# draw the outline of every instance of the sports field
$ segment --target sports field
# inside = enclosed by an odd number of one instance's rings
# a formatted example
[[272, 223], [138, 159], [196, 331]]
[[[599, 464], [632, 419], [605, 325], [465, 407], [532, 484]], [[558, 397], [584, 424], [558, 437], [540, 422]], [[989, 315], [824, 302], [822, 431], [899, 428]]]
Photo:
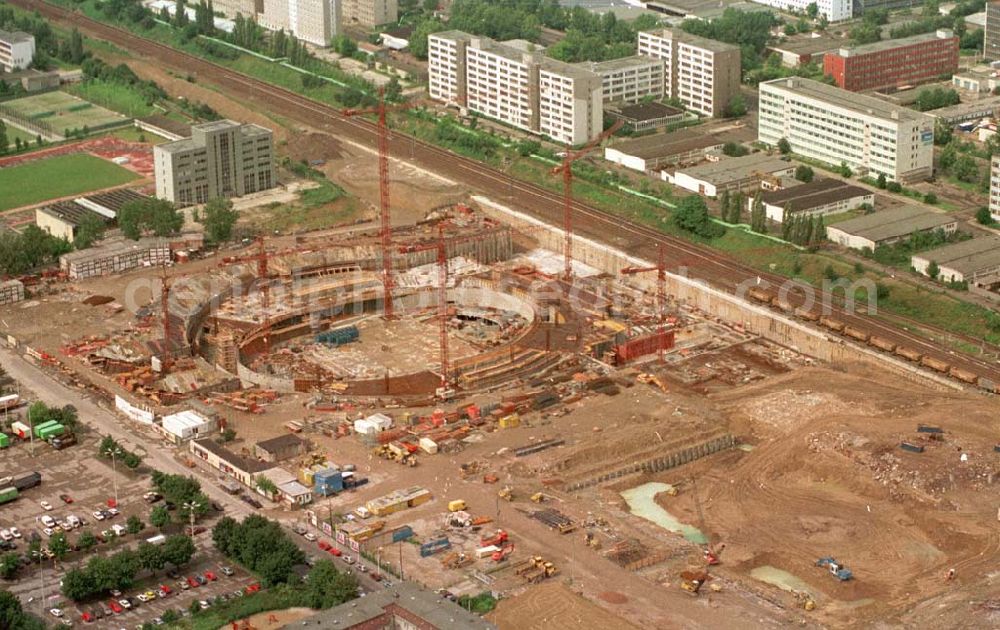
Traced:
[[108, 161], [86, 154], [79, 153], [54, 157], [0, 169], [0, 211], [76, 194], [84, 193], [124, 184], [137, 178], [137, 175]]
[[64, 135], [66, 131], [82, 130], [85, 126], [92, 130], [127, 122], [127, 118], [76, 96], [60, 91], [54, 91], [0, 103], [0, 115], [22, 122], [33, 123], [56, 134]]

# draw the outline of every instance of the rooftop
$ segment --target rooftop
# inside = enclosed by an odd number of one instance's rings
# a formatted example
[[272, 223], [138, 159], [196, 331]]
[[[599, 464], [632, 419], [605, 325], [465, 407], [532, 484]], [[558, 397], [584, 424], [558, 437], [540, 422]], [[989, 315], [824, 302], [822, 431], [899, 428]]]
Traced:
[[661, 65], [665, 62], [662, 60], [639, 55], [631, 56], [597, 62], [583, 62], [575, 65], [597, 73], [613, 72], [619, 70], [658, 64]]
[[74, 263], [79, 263], [136, 250], [147, 250], [156, 247], [169, 247], [166, 240], [150, 237], [134, 241], [123, 239], [108, 242], [97, 247], [67, 253], [60, 257], [60, 261], [67, 264]]
[[193, 443], [216, 456], [228, 464], [233, 468], [249, 474], [256, 474], [272, 468], [272, 464], [267, 462], [262, 462], [255, 459], [244, 457], [232, 452], [215, 442], [214, 439], [201, 439], [193, 441]]
[[852, 235], [862, 237], [874, 242], [878, 242], [907, 236], [912, 233], [940, 228], [956, 222], [955, 218], [942, 213], [938, 213], [920, 206], [905, 206], [882, 211], [837, 223], [829, 227]]
[[927, 115], [937, 118], [946, 119], [959, 118], [977, 114], [992, 115], [1000, 106], [1000, 96], [991, 96], [981, 99], [965, 102], [950, 106], [928, 111]]
[[391, 618], [398, 617], [406, 620], [406, 627], [415, 627], [439, 630], [496, 630], [497, 626], [468, 611], [439, 595], [410, 582], [401, 581], [388, 588], [348, 602], [306, 618], [302, 623], [308, 627], [346, 629], [358, 627], [398, 627]]
[[800, 55], [806, 54], [810, 55], [829, 52], [837, 50], [841, 45], [841, 40], [835, 39], [829, 36], [822, 36], [818, 37], [793, 38], [767, 46], [772, 50], [792, 53]]
[[274, 452], [288, 448], [295, 448], [305, 444], [305, 441], [294, 434], [289, 433], [277, 437], [262, 441], [256, 443], [256, 447], [269, 452]]
[[[954, 38], [953, 31], [946, 29], [942, 29], [935, 32], [925, 33], [905, 38], [884, 40], [865, 45], [850, 47], [840, 47], [840, 53], [845, 56], [864, 55], [876, 53], [919, 44], [929, 41], [944, 39]], [[955, 43], [957, 49], [957, 37]]]
[[722, 140], [717, 137], [705, 134], [689, 129], [682, 129], [673, 132], [640, 137], [613, 144], [608, 147], [616, 150], [626, 155], [638, 157], [644, 159], [662, 158], [680, 154], [690, 151], [725, 144]]
[[642, 31], [662, 38], [674, 40], [691, 44], [710, 51], [719, 52], [738, 51], [739, 47], [734, 45], [691, 34], [679, 29], [663, 28], [659, 28], [646, 31]]
[[0, 41], [11, 43], [23, 43], [33, 41], [34, 37], [30, 34], [22, 31], [10, 31], [0, 30]]
[[767, 204], [785, 207], [790, 206], [795, 211], [802, 211], [840, 201], [862, 196], [875, 194], [864, 188], [851, 184], [839, 179], [829, 178], [827, 179], [818, 179], [789, 188], [773, 191], [766, 191], [761, 194], [762, 201]]
[[678, 173], [682, 172], [695, 179], [702, 180], [717, 185], [723, 185], [727, 183], [744, 179], [754, 172], [771, 173], [793, 168], [794, 164], [788, 161], [762, 153], [757, 153], [739, 157], [722, 159], [717, 162], [709, 162], [688, 168], [678, 169]]
[[155, 127], [182, 137], [189, 137], [191, 134], [191, 125], [174, 120], [161, 114], [155, 114], [139, 119], [143, 122]]
[[677, 108], [656, 102], [650, 102], [622, 106], [616, 110], [620, 116], [627, 119], [637, 121], [646, 121], [675, 116], [679, 116], [684, 113], [682, 109]]
[[969, 276], [983, 270], [990, 270], [1000, 264], [1000, 237], [989, 236], [963, 241], [920, 253], [913, 257], [935, 262], [941, 267], [947, 267]]
[[103, 222], [109, 222], [108, 218], [83, 206], [71, 201], [60, 201], [47, 206], [35, 209], [37, 214], [44, 214], [74, 226], [79, 226], [88, 215], [96, 218]]
[[60, 201], [38, 209], [37, 211], [78, 227], [86, 216], [93, 215], [105, 222], [113, 221], [122, 206], [131, 201], [145, 199], [145, 196], [134, 191], [126, 189], [121, 189], [78, 198], [71, 201]]
[[926, 115], [903, 107], [895, 106], [875, 97], [848, 91], [814, 80], [798, 77], [771, 80], [760, 84], [761, 89], [778, 90], [822, 101], [834, 106], [865, 115], [874, 116], [889, 120], [902, 120], [915, 121], [929, 118]]

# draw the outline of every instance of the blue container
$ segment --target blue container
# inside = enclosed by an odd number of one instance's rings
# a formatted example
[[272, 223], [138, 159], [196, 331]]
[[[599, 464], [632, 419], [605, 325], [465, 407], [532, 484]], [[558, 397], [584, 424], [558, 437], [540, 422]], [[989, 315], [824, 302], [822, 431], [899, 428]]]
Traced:
[[411, 527], [407, 525], [405, 525], [393, 531], [392, 536], [392, 543], [398, 542], [409, 539], [414, 535], [414, 533]]

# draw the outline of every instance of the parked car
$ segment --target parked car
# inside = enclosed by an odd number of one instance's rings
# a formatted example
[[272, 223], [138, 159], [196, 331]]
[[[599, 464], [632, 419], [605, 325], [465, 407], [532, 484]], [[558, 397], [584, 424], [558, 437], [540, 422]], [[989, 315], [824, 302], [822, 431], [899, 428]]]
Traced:
[[206, 571], [203, 575], [208, 581], [216, 581], [218, 578], [216, 574], [214, 572], [210, 571]]
[[13, 537], [18, 539], [22, 538], [22, 534], [21, 533], [17, 527], [10, 527], [10, 531], [13, 536]]
[[204, 576], [202, 575], [198, 575], [194, 576], [199, 586], [203, 586], [207, 584], [209, 580]]
[[110, 608], [115, 615], [122, 613], [124, 609], [117, 601], [111, 600], [109, 603]]
[[43, 515], [40, 520], [45, 527], [54, 528], [56, 525], [56, 521], [52, 517], [47, 515]]
[[322, 540], [318, 542], [318, 548], [322, 550], [327, 551], [331, 548], [331, 544], [324, 540]]
[[2, 529], [0, 532], [0, 538], [5, 541], [9, 541], [13, 540], [14, 536], [9, 529]]
[[220, 570], [223, 574], [229, 577], [233, 576], [235, 572], [232, 568], [227, 566], [223, 566]]
[[257, 593], [261, 588], [259, 583], [253, 583], [249, 585], [245, 588], [246, 594], [250, 594]]
[[161, 494], [152, 491], [144, 494], [143, 497], [144, 500], [149, 503], [155, 503], [159, 501], [163, 498]]
[[72, 497], [66, 494], [60, 494], [59, 497], [65, 504], [72, 504], [74, 500], [73, 499]]
[[199, 605], [202, 610], [206, 610], [207, 609], [211, 606], [209, 602], [206, 600], [201, 600], [200, 602], [199, 600]]
[[81, 615], [81, 619], [86, 623], [91, 623], [96, 620], [93, 614], [89, 612], [85, 611]]
[[[51, 511], [54, 507], [47, 501], [42, 500], [44, 501], [40, 501], [40, 505], [44, 511]], [[59, 610], [57, 609], [52, 609], [55, 610]]]
[[62, 610], [58, 608], [54, 608], [49, 611], [51, 615], [57, 618], [61, 618], [64, 614]]
[[92, 512], [92, 516], [97, 520], [102, 522], [105, 518], [103, 511], [99, 510], [95, 510], [97, 511]]
[[316, 535], [310, 532], [306, 532], [303, 536], [307, 541], [313, 542], [317, 540], [317, 539]]
[[200, 584], [194, 577], [188, 577], [186, 581], [189, 587], [196, 588], [201, 585]]
[[124, 598], [118, 600], [119, 605], [123, 608], [123, 609], [128, 610], [132, 608], [132, 604], [131, 603], [128, 599]]

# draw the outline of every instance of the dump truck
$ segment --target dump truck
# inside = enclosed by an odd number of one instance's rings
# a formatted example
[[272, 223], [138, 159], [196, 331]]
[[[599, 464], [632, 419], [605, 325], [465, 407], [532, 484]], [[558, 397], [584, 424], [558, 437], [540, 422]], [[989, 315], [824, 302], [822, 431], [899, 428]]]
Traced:
[[700, 589], [705, 583], [711, 579], [708, 573], [704, 571], [685, 571], [680, 574], [681, 580], [681, 588], [693, 595], [697, 595]]
[[853, 579], [853, 573], [842, 564], [837, 562], [833, 557], [824, 557], [817, 560], [816, 565], [820, 567], [824, 567], [828, 569], [831, 575], [832, 575], [841, 581], [847, 581]]

